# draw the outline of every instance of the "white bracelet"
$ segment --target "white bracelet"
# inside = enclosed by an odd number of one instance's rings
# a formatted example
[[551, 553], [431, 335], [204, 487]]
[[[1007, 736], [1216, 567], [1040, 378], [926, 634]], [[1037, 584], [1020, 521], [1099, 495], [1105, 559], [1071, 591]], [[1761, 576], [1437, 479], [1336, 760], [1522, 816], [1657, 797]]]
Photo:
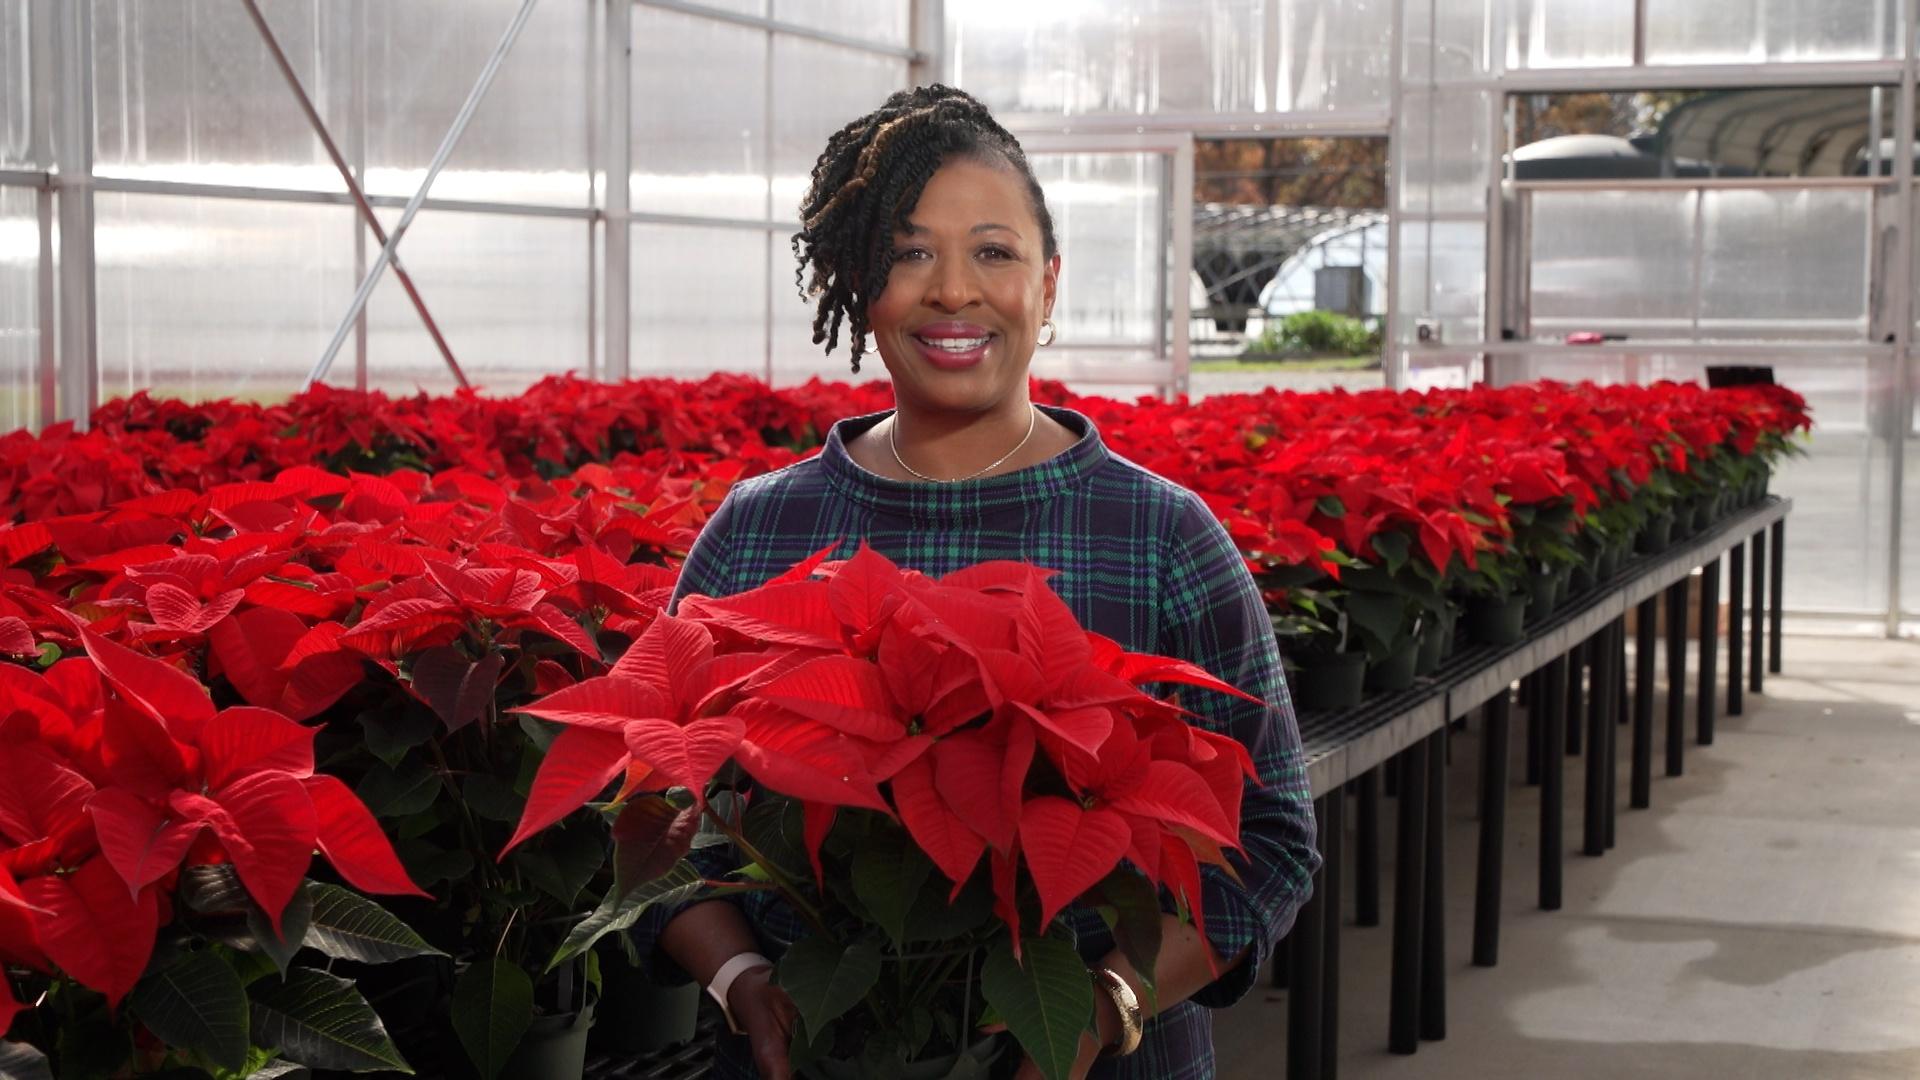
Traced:
[[735, 1034], [744, 1034], [734, 1020], [728, 1000], [728, 994], [732, 985], [739, 976], [751, 970], [774, 966], [764, 955], [749, 951], [738, 954], [723, 964], [706, 987], [706, 991], [718, 1004], [730, 1030]]

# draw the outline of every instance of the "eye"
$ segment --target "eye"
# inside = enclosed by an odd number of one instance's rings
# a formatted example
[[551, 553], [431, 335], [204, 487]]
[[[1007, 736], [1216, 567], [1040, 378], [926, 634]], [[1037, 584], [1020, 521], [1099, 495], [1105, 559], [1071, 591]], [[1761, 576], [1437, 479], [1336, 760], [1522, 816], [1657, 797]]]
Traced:
[[893, 257], [896, 262], [914, 261], [931, 257], [924, 247], [907, 247], [894, 250]]
[[981, 248], [980, 254], [984, 257], [996, 260], [1011, 260], [1017, 257], [1013, 251], [1001, 245], [991, 244]]

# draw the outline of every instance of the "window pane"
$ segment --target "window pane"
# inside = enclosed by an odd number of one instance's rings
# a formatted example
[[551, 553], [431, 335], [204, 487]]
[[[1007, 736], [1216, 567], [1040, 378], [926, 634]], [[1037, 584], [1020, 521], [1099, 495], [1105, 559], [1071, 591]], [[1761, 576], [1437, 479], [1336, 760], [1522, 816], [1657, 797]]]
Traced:
[[633, 165], [631, 200], [634, 211], [762, 219], [767, 213], [766, 94], [767, 34], [763, 31], [636, 4], [633, 13]]
[[1648, 61], [1655, 63], [1684, 63], [1857, 60], [1898, 56], [1896, 28], [1900, 6], [1879, 0], [1648, 0]]
[[[583, 206], [589, 201], [587, 166], [587, 83], [589, 67], [589, 15], [584, 4], [538, 4], [432, 189], [433, 197]], [[517, 0], [410, 0], [406, 3], [366, 3], [365, 65], [368, 88], [368, 188], [378, 193], [411, 196], [417, 189], [434, 154], [521, 3]]]
[[0, 433], [38, 424], [38, 266], [39, 242], [35, 192], [26, 188], [0, 187]]
[[32, 134], [32, 111], [28, 22], [28, 0], [0, 0], [0, 86], [6, 89], [0, 93], [0, 167], [17, 167], [35, 164]]
[[1509, 16], [1507, 40], [1507, 66], [1511, 68], [1536, 68], [1626, 65], [1633, 61], [1634, 0], [1513, 0], [1513, 10]]
[[766, 360], [767, 237], [756, 229], [647, 225], [632, 230], [632, 337], [630, 369], [633, 376], [656, 375], [695, 379], [714, 371], [738, 371], [764, 376]]
[[1404, 178], [1401, 187], [1401, 208], [1410, 212], [1484, 212], [1488, 182], [1488, 96], [1483, 90], [1442, 89], [1434, 91], [1410, 90], [1403, 93], [1399, 121], [1402, 140], [1394, 153], [1404, 164]]
[[1538, 191], [1531, 193], [1531, 319], [1534, 338], [1555, 341], [1576, 330], [1622, 333], [1632, 339], [1691, 337], [1693, 303], [1691, 238], [1695, 223], [1695, 193], [1687, 191]]
[[[489, 394], [512, 394], [550, 373], [587, 372], [587, 223], [568, 220], [426, 210], [419, 215], [399, 249], [401, 259], [470, 382]], [[452, 390], [457, 384], [390, 268], [369, 303], [369, 387], [399, 392]], [[350, 341], [329, 380], [351, 385], [352, 348]], [[382, 218], [390, 227], [399, 211], [387, 211]], [[369, 259], [379, 250], [369, 242]]]
[[[294, 392], [321, 353], [353, 294], [351, 207], [265, 203], [102, 192], [96, 196], [96, 252], [101, 399], [105, 400], [145, 389], [190, 400], [222, 397], [277, 398]], [[352, 356], [342, 357], [350, 382]]]
[[863, 381], [888, 376], [878, 353], [870, 352], [862, 358], [862, 370], [857, 376], [850, 371], [850, 352], [844, 327], [834, 350], [830, 355], [811, 341], [816, 300], [799, 297], [795, 280], [796, 260], [790, 248], [788, 235], [783, 231], [768, 235], [769, 268], [771, 281], [773, 381], [776, 385], [792, 385], [816, 377], [829, 381]]
[[1165, 309], [1162, 263], [1169, 248], [1165, 225], [1165, 161], [1161, 155], [1144, 153], [1038, 153], [1030, 161], [1046, 195], [1062, 257], [1062, 268], [1053, 315], [1062, 347], [1112, 343], [1145, 346], [1150, 352], [1161, 337], [1160, 313]]
[[774, 46], [774, 116], [773, 219], [795, 221], [813, 167], [831, 135], [849, 122], [881, 105], [891, 93], [907, 86], [908, 71], [905, 61], [799, 38], [778, 37]]
[[[101, 175], [237, 185], [339, 191], [345, 188], [242, 6], [225, 0], [96, 0], [93, 13], [97, 170]], [[349, 54], [349, 6], [305, 0], [265, 0], [261, 10], [294, 69], [338, 140], [349, 117], [346, 71], [339, 59]]]
[[908, 45], [911, 3], [907, 0], [772, 0], [772, 17], [780, 21], [805, 26], [859, 39], [900, 46]]
[[1702, 335], [1719, 339], [1865, 339], [1870, 200], [1866, 192], [1841, 190], [1725, 190], [1704, 192], [1701, 306]]
[[1273, 106], [1276, 111], [1304, 111], [1385, 107], [1389, 99], [1392, 58], [1387, 54], [1391, 37], [1384, 32], [1393, 16], [1394, 5], [1380, 0], [1346, 0], [1332, 4], [1319, 0], [1275, 0], [1279, 5], [1279, 69]]
[[1085, 2], [1036, 5], [1015, 0], [980, 0], [947, 6], [946, 45], [949, 72], [956, 84], [979, 94], [995, 109], [1059, 114], [1262, 111], [1271, 107], [1263, 48], [1270, 0], [1206, 0], [1190, 4], [1169, 4], [1153, 0], [1121, 0], [1103, 5]]

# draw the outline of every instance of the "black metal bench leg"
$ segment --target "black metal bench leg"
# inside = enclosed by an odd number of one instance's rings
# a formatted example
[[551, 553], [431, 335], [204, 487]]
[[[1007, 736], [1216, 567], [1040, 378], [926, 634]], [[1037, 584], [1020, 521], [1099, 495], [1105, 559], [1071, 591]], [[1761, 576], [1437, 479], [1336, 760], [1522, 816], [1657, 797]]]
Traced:
[[1608, 849], [1612, 849], [1616, 842], [1619, 749], [1618, 742], [1620, 729], [1628, 720], [1625, 619], [1623, 615], [1609, 627], [1612, 678], [1609, 685], [1609, 706], [1605, 841]]
[[1608, 765], [1612, 743], [1609, 737], [1613, 725], [1611, 698], [1614, 679], [1612, 667], [1612, 633], [1611, 626], [1591, 638], [1588, 649], [1592, 662], [1592, 683], [1587, 717], [1589, 743], [1585, 774], [1583, 838], [1583, 853], [1590, 856], [1604, 855], [1606, 846], [1606, 792], [1609, 772]]
[[1752, 536], [1751, 593], [1749, 659], [1749, 691], [1755, 695], [1763, 692], [1765, 666], [1764, 662], [1765, 622], [1767, 599], [1766, 581], [1768, 558], [1767, 530], [1762, 529]]
[[1782, 629], [1784, 609], [1783, 596], [1784, 574], [1784, 530], [1785, 524], [1784, 519], [1771, 524], [1770, 580], [1770, 631], [1768, 673], [1779, 675], [1782, 671], [1783, 645]]
[[1522, 705], [1526, 713], [1524, 779], [1527, 786], [1538, 786], [1542, 780], [1540, 767], [1542, 716], [1545, 711], [1545, 677], [1543, 671], [1535, 671], [1522, 682]]
[[1444, 726], [1428, 738], [1428, 765], [1426, 843], [1427, 852], [1424, 877], [1420, 1015], [1420, 1035], [1423, 1040], [1436, 1041], [1446, 1039], [1446, 1010], [1445, 843], [1446, 762], [1449, 733]]
[[1730, 716], [1743, 715], [1744, 663], [1743, 645], [1746, 581], [1745, 565], [1746, 545], [1744, 540], [1731, 548], [1728, 555], [1727, 589], [1729, 608], [1728, 637], [1728, 668], [1726, 698], [1726, 713]]
[[1669, 587], [1666, 594], [1667, 632], [1667, 709], [1666, 774], [1671, 777], [1682, 776], [1683, 770], [1687, 653], [1687, 610], [1689, 579], [1683, 578]]
[[1345, 794], [1343, 790], [1332, 793], [1327, 800], [1327, 819], [1323, 836], [1332, 838], [1330, 843], [1323, 840], [1322, 845], [1326, 852], [1322, 873], [1326, 899], [1323, 909], [1323, 935], [1325, 944], [1321, 1013], [1320, 1080], [1337, 1080], [1339, 1006], [1341, 974], [1340, 951], [1342, 896], [1344, 873], [1341, 857], [1345, 846]]
[[1657, 595], [1642, 601], [1636, 608], [1636, 642], [1630, 807], [1642, 810], [1650, 806], [1652, 752], [1654, 720], [1656, 667], [1658, 644], [1657, 626], [1659, 602]]
[[1480, 821], [1472, 964], [1486, 968], [1498, 965], [1499, 923], [1503, 877], [1504, 832], [1507, 790], [1511, 703], [1508, 691], [1504, 689], [1485, 705], [1479, 803]]
[[[1318, 1080], [1321, 1065], [1322, 1007], [1324, 996], [1324, 921], [1326, 909], [1323, 866], [1316, 876], [1314, 893], [1300, 909], [1290, 935], [1288, 993], [1287, 1075], [1290, 1080]], [[1325, 837], [1327, 796], [1323, 796], [1314, 803], [1317, 826]]]
[[1589, 648], [1588, 644], [1583, 642], [1574, 646], [1569, 655], [1566, 716], [1566, 753], [1570, 756], [1579, 756], [1582, 752], [1581, 726], [1586, 720], [1583, 706], [1584, 670], [1586, 666]]
[[1380, 798], [1380, 767], [1376, 766], [1358, 778], [1356, 794], [1357, 809], [1355, 871], [1356, 925], [1363, 927], [1376, 927], [1380, 925], [1380, 841], [1379, 820]]
[[1549, 663], [1546, 686], [1547, 714], [1543, 717], [1542, 776], [1540, 803], [1539, 906], [1545, 910], [1558, 910], [1562, 905], [1562, 881], [1564, 748], [1562, 743], [1567, 724], [1563, 712], [1566, 703], [1569, 659], [1563, 654]]
[[1712, 746], [1716, 719], [1717, 691], [1717, 668], [1720, 568], [1719, 560], [1713, 560], [1703, 568], [1700, 613], [1699, 658], [1697, 701], [1697, 742], [1703, 746]]
[[1389, 1049], [1396, 1054], [1414, 1054], [1419, 1047], [1421, 973], [1426, 857], [1428, 742], [1422, 739], [1401, 753], [1401, 792], [1398, 802], [1398, 824], [1389, 1026]]

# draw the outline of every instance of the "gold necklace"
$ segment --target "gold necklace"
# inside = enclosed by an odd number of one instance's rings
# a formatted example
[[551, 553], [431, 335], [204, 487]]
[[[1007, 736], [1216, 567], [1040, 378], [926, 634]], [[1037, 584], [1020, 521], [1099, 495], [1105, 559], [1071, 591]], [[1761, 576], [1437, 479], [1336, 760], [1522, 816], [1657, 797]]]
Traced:
[[893, 456], [902, 469], [920, 480], [940, 484], [958, 483], [980, 477], [1003, 464], [1020, 451], [1029, 442], [1037, 427], [1038, 409], [1030, 404], [1030, 425], [1025, 435], [1009, 452], [987, 466], [968, 475], [951, 479], [941, 479], [921, 473], [905, 462], [900, 453], [897, 444], [898, 411], [896, 410], [889, 428], [888, 440]]

